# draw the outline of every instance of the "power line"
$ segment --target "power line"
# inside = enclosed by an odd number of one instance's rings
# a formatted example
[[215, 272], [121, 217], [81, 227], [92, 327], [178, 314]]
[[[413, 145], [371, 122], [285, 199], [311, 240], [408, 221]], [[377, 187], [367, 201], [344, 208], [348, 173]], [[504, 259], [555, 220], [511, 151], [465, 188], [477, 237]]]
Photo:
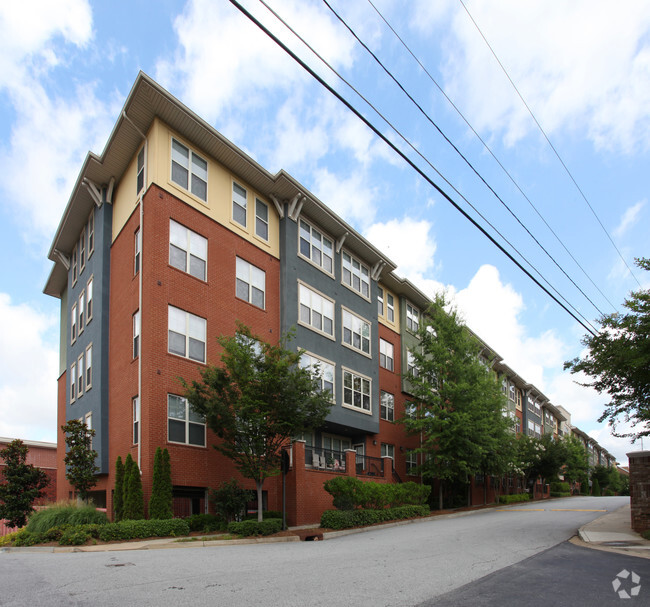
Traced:
[[269, 37], [315, 79], [351, 111], [377, 136], [410, 166], [451, 204], [523, 272], [586, 330], [595, 336], [594, 331], [585, 324], [545, 287], [525, 268], [473, 218], [464, 210], [455, 201], [403, 152], [383, 134], [349, 102], [322, 78], [236, 0], [229, 0], [233, 5]]
[[332, 7], [327, 0], [322, 1], [357, 41], [372, 57], [375, 61], [417, 108], [420, 112], [454, 150], [501, 204], [510, 214], [545, 254], [595, 309], [601, 316], [605, 315], [564, 269], [513, 211], [510, 207], [497, 193], [467, 158], [449, 138], [438, 125], [411, 95], [400, 82], [375, 54], [359, 37], [347, 22]]
[[544, 130], [510, 76], [466, 6], [463, 0], [459, 0], [464, 9], [477, 30], [509, 81], [530, 115], [569, 177], [584, 200], [619, 256], [638, 285], [641, 286], [641, 284], [623, 256], [584, 193], [555, 147], [552, 143]]
[[616, 311], [616, 307], [590, 276], [553, 229], [518, 183], [489, 146], [447, 94], [441, 86], [389, 22], [386, 18], [371, 0], [367, 0], [378, 15], [420, 67], [431, 81], [435, 85], [451, 106], [461, 118], [487, 151], [492, 157], [535, 212], [565, 251], [608, 304]]

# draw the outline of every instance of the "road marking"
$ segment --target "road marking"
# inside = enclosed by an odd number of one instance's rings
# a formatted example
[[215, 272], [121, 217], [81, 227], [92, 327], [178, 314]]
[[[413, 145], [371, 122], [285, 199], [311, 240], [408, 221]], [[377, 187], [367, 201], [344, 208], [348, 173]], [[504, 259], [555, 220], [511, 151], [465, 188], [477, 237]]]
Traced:
[[566, 511], [571, 512], [607, 512], [607, 510], [605, 509], [553, 509], [550, 511], [562, 512]]

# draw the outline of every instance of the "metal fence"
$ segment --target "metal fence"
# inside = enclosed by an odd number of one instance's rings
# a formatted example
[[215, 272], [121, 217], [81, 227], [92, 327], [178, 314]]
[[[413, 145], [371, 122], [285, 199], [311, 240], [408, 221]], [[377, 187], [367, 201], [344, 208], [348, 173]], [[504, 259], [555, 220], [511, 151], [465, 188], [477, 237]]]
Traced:
[[345, 473], [346, 469], [346, 463], [345, 452], [341, 451], [321, 448], [310, 447], [306, 447], [305, 452], [305, 460], [306, 466], [316, 469], [327, 470], [337, 472]]

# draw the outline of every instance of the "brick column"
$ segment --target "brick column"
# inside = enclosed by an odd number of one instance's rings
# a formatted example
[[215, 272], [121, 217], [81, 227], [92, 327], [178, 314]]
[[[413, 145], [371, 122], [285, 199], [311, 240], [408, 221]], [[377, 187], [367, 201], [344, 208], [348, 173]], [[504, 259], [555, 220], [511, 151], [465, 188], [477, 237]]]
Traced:
[[356, 454], [357, 456], [356, 450], [352, 449], [346, 449], [345, 452], [346, 470], [345, 472], [347, 476], [357, 477], [356, 468]]
[[627, 454], [629, 461], [629, 477], [631, 512], [631, 525], [634, 530], [639, 533], [650, 529], [650, 451], [641, 451]]
[[389, 482], [393, 482], [392, 481], [393, 457], [388, 456], [382, 456], [383, 466], [383, 478]]
[[295, 440], [292, 445], [292, 464], [291, 469], [286, 478], [287, 520], [287, 525], [294, 526], [300, 524], [302, 499], [302, 492], [304, 488], [305, 466], [305, 450], [306, 442], [303, 440]]

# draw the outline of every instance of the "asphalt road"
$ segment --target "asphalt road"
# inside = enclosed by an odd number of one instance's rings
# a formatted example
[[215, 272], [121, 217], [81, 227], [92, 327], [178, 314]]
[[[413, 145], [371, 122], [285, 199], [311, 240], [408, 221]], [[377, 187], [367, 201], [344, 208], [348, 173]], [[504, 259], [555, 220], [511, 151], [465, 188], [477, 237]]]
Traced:
[[[580, 526], [625, 504], [629, 498], [604, 497], [600, 498], [575, 498], [474, 512], [470, 514], [369, 531], [326, 541], [198, 548], [183, 547], [179, 549], [66, 554], [11, 552], [0, 554], [0, 606], [70, 606], [195, 605], [262, 606], [384, 606], [438, 604], [433, 599], [455, 600], [449, 592], [471, 590], [467, 585], [506, 569], [554, 547], [572, 537]], [[539, 582], [541, 594], [557, 581], [553, 573]], [[573, 604], [556, 599], [547, 604]], [[565, 577], [572, 578], [571, 569], [566, 568]], [[523, 587], [529, 582], [523, 577], [519, 582]], [[448, 604], [480, 604], [472, 601]], [[582, 584], [581, 578], [575, 577], [575, 584]], [[513, 604], [527, 604], [520, 600]]]

